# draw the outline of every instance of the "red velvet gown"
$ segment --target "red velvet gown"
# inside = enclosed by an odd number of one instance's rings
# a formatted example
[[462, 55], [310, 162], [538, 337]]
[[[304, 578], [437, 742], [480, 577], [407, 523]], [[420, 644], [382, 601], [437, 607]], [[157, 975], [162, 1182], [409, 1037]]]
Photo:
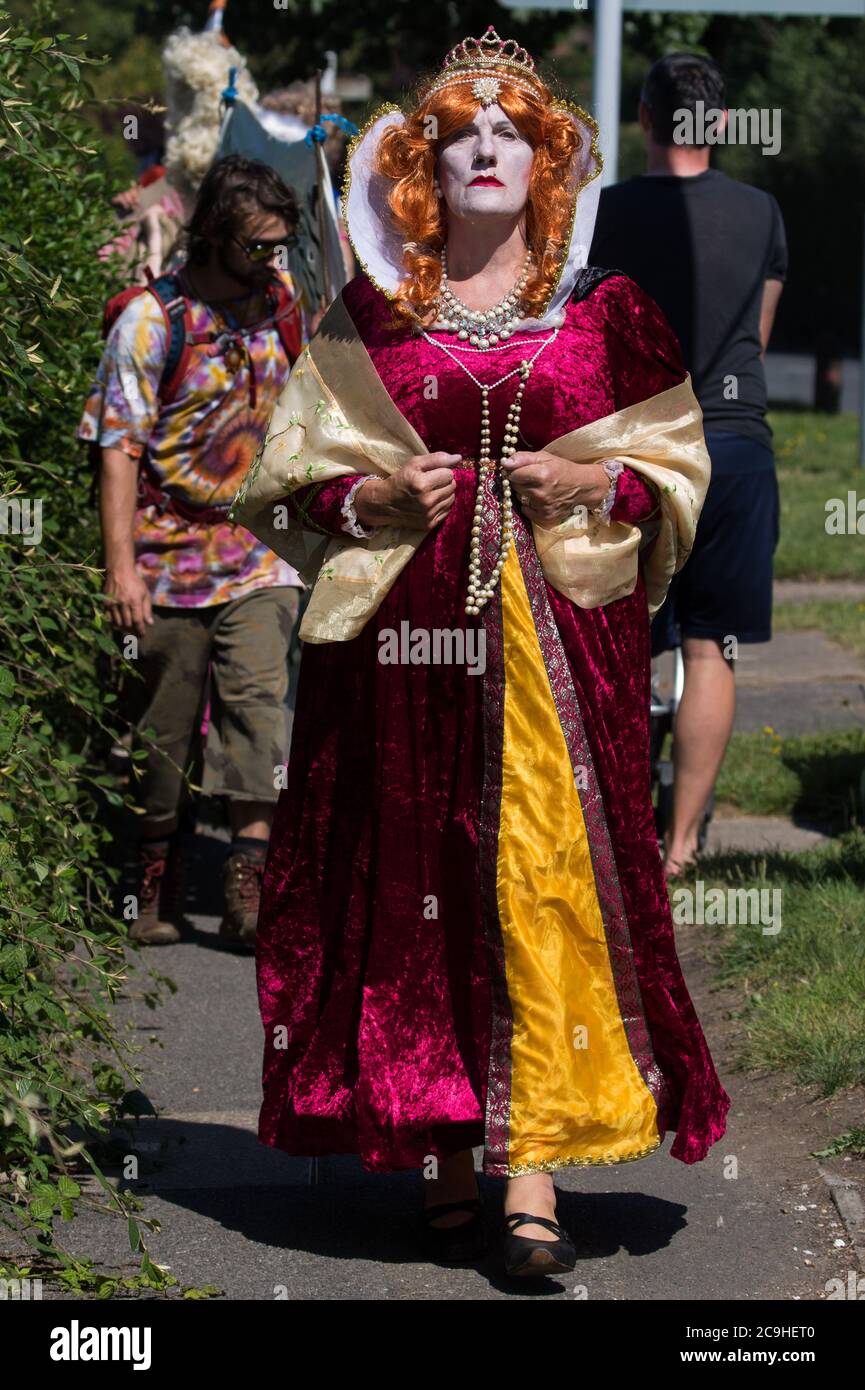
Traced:
[[[258, 932], [257, 975], [265, 1042], [259, 1140], [295, 1155], [357, 1153], [368, 1170], [403, 1170], [471, 1146], [484, 1146], [483, 1170], [491, 1176], [639, 1158], [675, 1129], [672, 1156], [696, 1163], [724, 1132], [729, 1099], [718, 1078], [678, 962], [650, 795], [648, 752], [650, 681], [649, 619], [642, 575], [631, 595], [592, 610], [580, 609], [545, 582], [527, 524], [516, 514], [517, 551], [541, 651], [569, 755], [591, 769], [582, 809], [591, 857], [572, 901], [598, 903], [604, 931], [592, 939], [568, 985], [594, 1020], [579, 1091], [572, 1081], [574, 1060], [557, 1030], [561, 959], [556, 941], [530, 941], [532, 930], [592, 937], [585, 911], [559, 892], [516, 926], [505, 923], [500, 836], [514, 799], [544, 793], [537, 785], [513, 793], [501, 771], [504, 670], [495, 601], [481, 618], [464, 613], [476, 472], [469, 462], [456, 470], [456, 499], [445, 521], [424, 539], [360, 634], [354, 640], [304, 646], [287, 779], [276, 810], [263, 886]], [[664, 391], [686, 377], [677, 341], [657, 306], [626, 276], [612, 275], [567, 307], [565, 324], [534, 366], [525, 394], [519, 448], [536, 450], [560, 435]], [[421, 338], [388, 326], [388, 301], [363, 275], [342, 294], [384, 387], [429, 448], [477, 459], [481, 392], [457, 365]], [[459, 664], [382, 664], [379, 634], [407, 621], [414, 630], [487, 624], [488, 668], [480, 677]], [[343, 478], [292, 494], [313, 527], [338, 536], [344, 520], [339, 507], [354, 478]], [[613, 519], [637, 522], [654, 512], [658, 498], [627, 468], [620, 478]], [[507, 352], [464, 359], [481, 380], [496, 380], [548, 331], [517, 334]], [[509, 846], [511, 885], [534, 880], [532, 835]], [[515, 378], [490, 394], [493, 455], [516, 387]], [[554, 833], [560, 806], [544, 802], [538, 838]], [[518, 952], [530, 952], [536, 973], [520, 975], [513, 963]], [[515, 755], [531, 759], [533, 732], [528, 728]], [[541, 866], [540, 895], [555, 868]]]

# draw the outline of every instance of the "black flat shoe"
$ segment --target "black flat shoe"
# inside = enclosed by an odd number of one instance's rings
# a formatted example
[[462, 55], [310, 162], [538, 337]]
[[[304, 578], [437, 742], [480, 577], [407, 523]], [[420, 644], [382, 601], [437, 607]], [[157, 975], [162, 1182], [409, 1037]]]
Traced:
[[[511, 1213], [504, 1218], [504, 1231], [502, 1244], [505, 1267], [508, 1275], [522, 1277], [540, 1277], [573, 1271], [576, 1263], [576, 1251], [567, 1232], [557, 1223], [547, 1218], [524, 1213]], [[539, 1225], [550, 1231], [559, 1238], [551, 1242], [513, 1234], [517, 1226], [531, 1223]]]
[[[420, 1213], [420, 1237], [426, 1256], [439, 1263], [456, 1264], [474, 1261], [484, 1254], [488, 1247], [488, 1238], [481, 1199], [478, 1197], [423, 1207]], [[432, 1220], [454, 1211], [468, 1211], [472, 1213], [470, 1219], [460, 1224], [443, 1227], [430, 1224]]]

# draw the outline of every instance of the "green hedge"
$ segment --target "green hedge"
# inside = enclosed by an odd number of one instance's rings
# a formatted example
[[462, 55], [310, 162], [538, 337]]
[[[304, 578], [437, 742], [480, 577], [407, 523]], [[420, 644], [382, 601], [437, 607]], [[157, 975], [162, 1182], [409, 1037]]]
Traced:
[[[93, 1280], [90, 1262], [67, 1254], [61, 1232], [83, 1202], [114, 1212], [128, 1222], [131, 1245], [141, 1256], [141, 1279], [161, 1286], [166, 1278], [146, 1254], [135, 1196], [113, 1190], [86, 1144], [107, 1129], [123, 1096], [138, 1083], [133, 1045], [118, 1026], [114, 1005], [127, 980], [123, 924], [114, 919], [105, 806], [123, 807], [106, 771], [116, 697], [110, 679], [113, 644], [103, 612], [96, 512], [90, 499], [88, 458], [73, 436], [99, 351], [101, 311], [109, 287], [95, 250], [107, 240], [112, 218], [108, 177], [84, 119], [89, 90], [81, 72], [88, 59], [67, 35], [56, 33], [53, 9], [40, 3], [28, 24], [14, 24], [0, 11], [0, 390], [4, 402], [0, 435], [0, 1017], [0, 1274], [57, 1270], [70, 1287]], [[148, 981], [144, 997], [153, 1005], [157, 992]]]

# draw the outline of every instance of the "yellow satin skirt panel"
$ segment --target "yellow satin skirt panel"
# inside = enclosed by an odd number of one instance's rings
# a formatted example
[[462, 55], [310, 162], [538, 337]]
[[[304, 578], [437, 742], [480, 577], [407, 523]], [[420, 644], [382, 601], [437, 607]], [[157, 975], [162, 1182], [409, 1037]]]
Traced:
[[505, 685], [501, 811], [497, 861], [497, 895], [508, 990], [513, 1015], [508, 1171], [511, 1175], [559, 1166], [615, 1162], [643, 1156], [659, 1145], [655, 1101], [633, 1060], [619, 1008], [577, 784], [546, 670], [516, 549], [511, 547], [501, 576]]

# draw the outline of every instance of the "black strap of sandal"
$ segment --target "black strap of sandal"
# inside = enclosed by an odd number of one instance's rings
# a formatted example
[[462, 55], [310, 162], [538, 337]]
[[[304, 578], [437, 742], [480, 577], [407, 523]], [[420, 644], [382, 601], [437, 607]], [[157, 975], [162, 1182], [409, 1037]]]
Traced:
[[[427, 1206], [423, 1207], [423, 1215], [425, 1220], [436, 1219], [451, 1212], [462, 1211], [481, 1212], [481, 1198], [466, 1199]], [[458, 1227], [444, 1228], [450, 1231], [461, 1229]]]
[[510, 1234], [514, 1234], [518, 1225], [536, 1224], [541, 1226], [553, 1233], [560, 1239], [570, 1243], [571, 1239], [568, 1233], [557, 1223], [550, 1219], [526, 1213], [509, 1213], [505, 1218], [505, 1222], [510, 1228]]

